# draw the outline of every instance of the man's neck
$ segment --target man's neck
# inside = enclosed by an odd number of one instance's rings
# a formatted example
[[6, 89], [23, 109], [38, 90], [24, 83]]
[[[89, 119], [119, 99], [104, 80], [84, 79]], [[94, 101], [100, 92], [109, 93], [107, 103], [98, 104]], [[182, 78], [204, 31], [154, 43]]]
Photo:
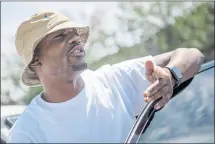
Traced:
[[82, 78], [83, 77], [80, 77], [73, 81], [64, 82], [54, 81], [56, 82], [50, 81], [50, 83], [44, 84], [43, 89], [44, 87], [44, 92], [42, 96], [43, 99], [48, 102], [53, 103], [58, 103], [67, 101], [73, 98], [79, 94], [83, 88], [84, 86], [84, 82]]

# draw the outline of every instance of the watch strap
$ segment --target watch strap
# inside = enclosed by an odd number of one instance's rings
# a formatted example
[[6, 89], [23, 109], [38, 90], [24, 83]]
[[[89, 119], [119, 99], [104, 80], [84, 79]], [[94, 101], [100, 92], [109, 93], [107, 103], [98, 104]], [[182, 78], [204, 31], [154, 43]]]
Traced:
[[171, 67], [165, 66], [165, 68], [169, 69], [169, 70], [172, 75], [172, 76], [175, 80], [175, 85], [172, 87], [174, 88], [178, 87], [181, 83], [181, 80], [180, 80], [172, 69]]

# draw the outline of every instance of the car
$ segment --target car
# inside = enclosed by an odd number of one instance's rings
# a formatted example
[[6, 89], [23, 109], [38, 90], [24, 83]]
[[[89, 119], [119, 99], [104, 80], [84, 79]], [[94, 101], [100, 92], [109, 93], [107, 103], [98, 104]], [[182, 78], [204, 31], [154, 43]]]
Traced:
[[4, 105], [6, 106], [1, 106], [1, 143], [6, 143], [9, 133], [10, 128], [11, 128], [17, 119], [24, 110], [26, 106], [24, 105]]
[[126, 143], [190, 143], [214, 143], [214, 60], [202, 65], [198, 73], [192, 78], [184, 82], [178, 87], [175, 89], [171, 99], [166, 106], [159, 110], [155, 110], [153, 107], [160, 99], [154, 101], [147, 104], [142, 111], [138, 117], [125, 142]]
[[[202, 65], [198, 73], [192, 78], [184, 82], [178, 87], [174, 91], [173, 95], [171, 99], [166, 106], [159, 110], [155, 110], [153, 107], [160, 99], [154, 101], [147, 104], [143, 109], [132, 128], [125, 142], [126, 143], [178, 143], [187, 142], [198, 143], [196, 142], [205, 143], [214, 143], [214, 61], [210, 61]], [[1, 116], [1, 135], [1, 142], [4, 143], [7, 141], [8, 133], [10, 129], [23, 111], [25, 106], [19, 107], [19, 111], [16, 106], [10, 106], [11, 108], [4, 106], [8, 108], [2, 108], [3, 114], [5, 116]], [[10, 113], [12, 110], [14, 113]]]

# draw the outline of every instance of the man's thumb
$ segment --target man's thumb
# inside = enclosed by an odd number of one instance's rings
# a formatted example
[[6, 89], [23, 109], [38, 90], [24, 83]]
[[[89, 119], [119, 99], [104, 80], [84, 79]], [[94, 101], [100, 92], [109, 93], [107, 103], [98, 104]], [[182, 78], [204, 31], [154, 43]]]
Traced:
[[151, 75], [154, 70], [154, 65], [152, 61], [151, 60], [147, 60], [145, 63], [146, 75]]

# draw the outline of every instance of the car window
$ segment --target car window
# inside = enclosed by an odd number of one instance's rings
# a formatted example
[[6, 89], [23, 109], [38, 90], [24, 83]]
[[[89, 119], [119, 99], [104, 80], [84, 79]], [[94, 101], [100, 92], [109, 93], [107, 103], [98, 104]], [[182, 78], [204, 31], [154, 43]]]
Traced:
[[195, 76], [195, 77], [189, 86], [170, 101], [167, 106], [165, 106], [162, 110], [155, 113], [154, 117], [149, 126], [143, 135], [139, 138], [139, 143], [154, 142], [152, 143], [159, 142], [172, 142], [170, 143], [179, 142], [214, 142], [214, 68], [212, 68], [203, 72]]

